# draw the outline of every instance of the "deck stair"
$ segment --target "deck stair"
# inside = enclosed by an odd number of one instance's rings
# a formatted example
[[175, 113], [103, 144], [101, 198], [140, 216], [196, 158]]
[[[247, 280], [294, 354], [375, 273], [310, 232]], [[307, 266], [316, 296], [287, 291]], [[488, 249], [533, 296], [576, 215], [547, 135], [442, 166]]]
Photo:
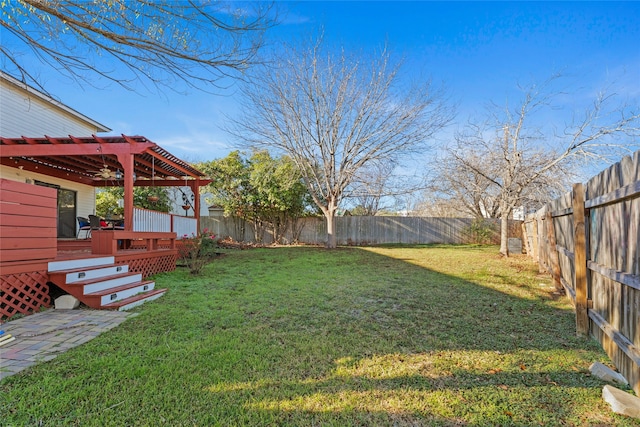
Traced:
[[128, 265], [116, 264], [114, 257], [94, 257], [80, 259], [49, 262], [49, 280], [63, 290], [72, 295], [86, 305], [94, 309], [127, 310], [148, 301], [161, 297], [167, 289], [155, 289], [155, 282], [143, 280], [140, 273], [130, 272]]

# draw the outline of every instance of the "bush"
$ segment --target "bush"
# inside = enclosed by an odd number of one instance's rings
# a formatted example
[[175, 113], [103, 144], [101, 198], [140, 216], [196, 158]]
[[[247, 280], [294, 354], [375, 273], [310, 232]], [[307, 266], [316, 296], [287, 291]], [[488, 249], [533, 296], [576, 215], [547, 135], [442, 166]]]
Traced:
[[486, 219], [474, 219], [471, 225], [466, 229], [464, 233], [466, 237], [467, 243], [484, 244], [493, 244], [497, 233], [498, 233], [496, 223]]
[[205, 265], [206, 265], [214, 259], [217, 253], [218, 245], [214, 235], [205, 228], [198, 236], [194, 234], [190, 237], [184, 234], [182, 241], [182, 248], [179, 254], [180, 259], [189, 269], [191, 274], [196, 275], [200, 274]]

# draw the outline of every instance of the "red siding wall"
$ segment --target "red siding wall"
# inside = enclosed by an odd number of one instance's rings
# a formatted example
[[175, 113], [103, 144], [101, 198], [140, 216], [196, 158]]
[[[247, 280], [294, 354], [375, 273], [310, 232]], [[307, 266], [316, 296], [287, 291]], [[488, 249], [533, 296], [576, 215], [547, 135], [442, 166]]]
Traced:
[[55, 189], [0, 179], [0, 319], [9, 318], [19, 313], [26, 314], [37, 310], [43, 306], [48, 307], [51, 302], [47, 281], [47, 262], [55, 258], [57, 251], [57, 193]]
[[52, 259], [56, 257], [57, 247], [57, 193], [55, 189], [18, 182], [4, 179], [0, 179], [0, 264], [15, 261], [22, 261]]

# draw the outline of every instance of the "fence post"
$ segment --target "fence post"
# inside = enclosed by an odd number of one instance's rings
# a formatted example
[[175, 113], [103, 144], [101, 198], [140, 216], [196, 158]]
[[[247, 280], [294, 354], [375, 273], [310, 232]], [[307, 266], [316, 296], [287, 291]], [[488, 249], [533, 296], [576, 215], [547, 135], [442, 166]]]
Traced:
[[551, 265], [550, 265], [555, 288], [559, 290], [562, 289], [561, 277], [561, 272], [559, 262], [559, 257], [556, 245], [555, 230], [553, 220], [552, 212], [548, 209], [545, 220], [546, 222], [545, 226], [547, 227], [547, 234], [549, 245], [548, 252], [549, 250], [549, 258], [548, 260]]
[[574, 230], [574, 239], [575, 285], [576, 334], [580, 336], [588, 335], [589, 331], [588, 304], [587, 273], [586, 235], [585, 230], [585, 217], [584, 188], [582, 183], [573, 184], [572, 198]]
[[522, 222], [521, 226], [522, 238], [523, 246], [528, 257], [532, 256], [527, 232], [526, 227], [526, 219], [525, 217], [525, 221]]
[[533, 236], [532, 244], [533, 250], [533, 256], [534, 260], [538, 263], [538, 270], [539, 272], [543, 271], [540, 262], [540, 258], [539, 251], [540, 253], [539, 242], [539, 232], [537, 212], [533, 216], [532, 234]]

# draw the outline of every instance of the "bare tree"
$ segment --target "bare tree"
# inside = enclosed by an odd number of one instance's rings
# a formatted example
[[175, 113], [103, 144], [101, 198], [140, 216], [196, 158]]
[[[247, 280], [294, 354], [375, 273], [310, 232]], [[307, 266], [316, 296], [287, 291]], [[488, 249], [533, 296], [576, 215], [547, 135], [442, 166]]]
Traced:
[[413, 151], [426, 149], [430, 137], [450, 120], [451, 116], [443, 101], [442, 93], [432, 91], [429, 84], [407, 88], [400, 87], [399, 67], [391, 65], [389, 55], [385, 50], [378, 58], [369, 61], [350, 57], [343, 51], [326, 51], [320, 42], [298, 49], [288, 48], [273, 66], [253, 69], [249, 78], [251, 84], [244, 88], [242, 106], [243, 115], [235, 121], [236, 126], [232, 131], [246, 143], [286, 153], [297, 165], [315, 203], [323, 213], [327, 222], [327, 248], [336, 248], [335, 224], [334, 217], [345, 192], [360, 171], [372, 163], [392, 162]]
[[172, 87], [181, 82], [188, 86], [203, 88], [230, 74], [244, 70], [255, 61], [257, 51], [263, 44], [262, 33], [274, 23], [270, 17], [271, 6], [264, 3], [253, 3], [250, 9], [234, 7], [235, 3], [214, 1], [170, 0], [146, 1], [130, 0], [89, 1], [79, 0], [16, 0], [3, 3], [0, 22], [3, 31], [0, 52], [3, 70], [21, 75], [23, 81], [43, 88], [32, 71], [25, 53], [31, 50], [45, 65], [85, 82], [93, 73], [131, 89], [133, 80]]
[[480, 179], [480, 188], [490, 188], [496, 199], [501, 220], [501, 254], [508, 256], [508, 221], [512, 215], [514, 208], [529, 201], [542, 200], [558, 189], [558, 183], [568, 183], [567, 177], [575, 170], [572, 163], [597, 159], [616, 158], [620, 152], [633, 146], [635, 136], [639, 135], [640, 114], [628, 105], [615, 104], [615, 96], [600, 94], [583, 116], [566, 125], [562, 133], [548, 132], [532, 123], [536, 114], [554, 107], [554, 98], [562, 93], [550, 91], [551, 83], [558, 78], [554, 77], [541, 86], [531, 86], [525, 90], [522, 101], [515, 110], [507, 108], [493, 115], [492, 124], [487, 126], [468, 126], [466, 133], [458, 135], [454, 145], [448, 149], [448, 161], [463, 172]]
[[413, 215], [416, 216], [440, 218], [467, 218], [474, 216], [467, 212], [455, 198], [447, 198], [435, 194], [425, 190], [425, 193], [420, 197], [413, 210]]
[[404, 164], [399, 165], [394, 162], [389, 161], [385, 162], [373, 162], [355, 175], [353, 182], [345, 192], [345, 198], [356, 204], [358, 214], [374, 216], [380, 213], [390, 213], [410, 215], [414, 211], [415, 205], [418, 201], [418, 195], [426, 188], [424, 172], [412, 171]]
[[385, 196], [393, 195], [394, 191], [389, 187], [393, 185], [392, 178], [393, 173], [396, 166], [394, 162], [372, 162], [356, 173], [350, 186], [345, 192], [345, 197], [353, 201], [359, 209], [359, 214], [363, 215], [374, 216], [382, 208], [381, 204]]
[[[458, 216], [470, 215], [477, 219], [484, 218], [497, 218], [499, 213], [498, 192], [495, 185], [475, 170], [468, 167], [454, 156], [446, 155], [436, 158], [431, 164], [431, 169], [434, 173], [429, 180], [429, 187], [430, 197], [438, 200], [449, 209], [457, 209], [459, 212]], [[473, 164], [484, 164], [487, 170], [496, 163], [490, 158], [479, 158], [477, 153], [473, 153], [473, 147], [466, 147], [463, 157]], [[496, 171], [492, 171], [493, 176]]]

